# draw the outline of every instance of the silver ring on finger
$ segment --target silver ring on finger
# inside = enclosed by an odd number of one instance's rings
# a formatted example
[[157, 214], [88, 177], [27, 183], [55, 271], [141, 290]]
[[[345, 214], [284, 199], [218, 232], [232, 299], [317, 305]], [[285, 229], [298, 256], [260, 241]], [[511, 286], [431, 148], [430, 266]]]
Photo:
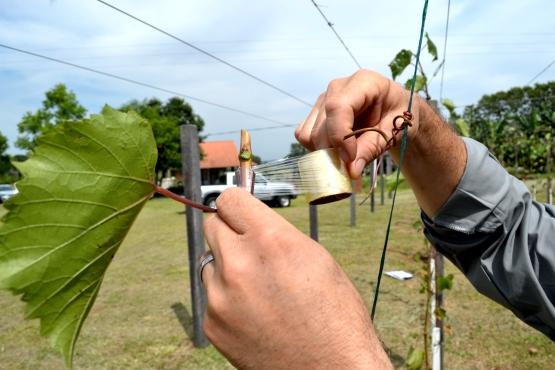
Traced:
[[215, 260], [214, 256], [211, 251], [207, 251], [201, 256], [199, 264], [199, 276], [202, 283], [203, 281], [203, 276], [202, 274], [205, 267], [210, 263], [214, 262]]

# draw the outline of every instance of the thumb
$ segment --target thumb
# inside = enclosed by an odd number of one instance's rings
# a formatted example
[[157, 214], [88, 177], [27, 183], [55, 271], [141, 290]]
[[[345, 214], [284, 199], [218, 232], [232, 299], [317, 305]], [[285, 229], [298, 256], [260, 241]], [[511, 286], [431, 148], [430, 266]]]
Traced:
[[251, 230], [258, 231], [263, 230], [270, 225], [276, 225], [283, 221], [281, 217], [262, 202], [243, 189], [234, 187], [226, 190], [216, 200], [218, 216], [232, 229], [239, 234], [244, 234]]
[[387, 144], [385, 139], [377, 132], [370, 131], [362, 134], [361, 136], [357, 138], [356, 149], [356, 155], [354, 160], [348, 164], [349, 175], [354, 179], [360, 178], [364, 169], [368, 163], [380, 156], [385, 150]]

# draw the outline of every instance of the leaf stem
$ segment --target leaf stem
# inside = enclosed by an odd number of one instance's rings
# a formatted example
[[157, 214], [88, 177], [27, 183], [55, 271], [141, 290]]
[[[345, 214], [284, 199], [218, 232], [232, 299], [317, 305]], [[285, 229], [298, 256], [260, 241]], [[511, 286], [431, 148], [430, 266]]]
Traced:
[[182, 196], [176, 194], [170, 191], [159, 186], [153, 184], [156, 192], [164, 196], [186, 205], [195, 208], [202, 210], [204, 212], [217, 212], [217, 209], [206, 206], [192, 201]]

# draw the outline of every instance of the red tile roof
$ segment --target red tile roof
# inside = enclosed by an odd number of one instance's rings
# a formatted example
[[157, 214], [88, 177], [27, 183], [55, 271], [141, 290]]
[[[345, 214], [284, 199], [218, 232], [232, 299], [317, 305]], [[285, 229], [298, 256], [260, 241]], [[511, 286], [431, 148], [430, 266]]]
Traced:
[[203, 158], [200, 163], [200, 168], [203, 169], [216, 168], [235, 167], [239, 166], [238, 153], [234, 141], [231, 140], [227, 141], [216, 141], [200, 143], [200, 148], [203, 154]]

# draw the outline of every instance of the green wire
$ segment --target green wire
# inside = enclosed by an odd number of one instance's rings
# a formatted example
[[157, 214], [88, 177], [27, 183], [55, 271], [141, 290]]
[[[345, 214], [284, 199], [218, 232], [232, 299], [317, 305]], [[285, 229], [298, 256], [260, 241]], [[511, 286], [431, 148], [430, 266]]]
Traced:
[[[387, 248], [391, 227], [394, 208], [401, 169], [403, 163], [404, 157], [408, 142], [408, 127], [404, 126], [400, 152], [400, 158], [396, 176], [396, 181], [393, 194], [392, 203], [390, 210], [385, 239], [381, 257], [373, 303], [371, 313], [371, 319], [374, 320], [378, 299], [380, 286], [384, 267]], [[424, 32], [424, 28], [428, 5], [428, 0], [425, 0], [423, 9], [420, 34], [413, 76], [412, 78], [407, 112], [411, 112], [413, 98], [417, 72], [417, 67], [419, 63], [420, 54]]]

